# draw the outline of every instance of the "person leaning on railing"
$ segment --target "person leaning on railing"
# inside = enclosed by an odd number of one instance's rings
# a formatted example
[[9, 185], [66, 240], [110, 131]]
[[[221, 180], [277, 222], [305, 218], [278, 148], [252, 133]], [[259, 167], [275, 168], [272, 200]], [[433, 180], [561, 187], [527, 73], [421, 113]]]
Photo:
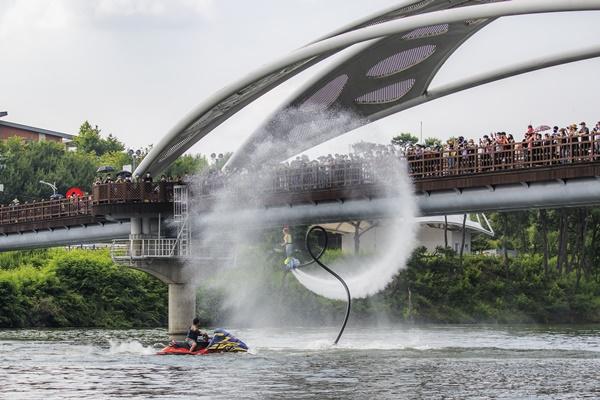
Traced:
[[592, 132], [593, 142], [593, 160], [597, 160], [599, 158], [600, 154], [600, 121], [598, 121], [596, 125], [593, 129]]
[[582, 157], [589, 158], [590, 152], [590, 136], [589, 138], [590, 132], [587, 127], [585, 122], [580, 122], [580, 128], [578, 132], [579, 136], [580, 148], [580, 156]]

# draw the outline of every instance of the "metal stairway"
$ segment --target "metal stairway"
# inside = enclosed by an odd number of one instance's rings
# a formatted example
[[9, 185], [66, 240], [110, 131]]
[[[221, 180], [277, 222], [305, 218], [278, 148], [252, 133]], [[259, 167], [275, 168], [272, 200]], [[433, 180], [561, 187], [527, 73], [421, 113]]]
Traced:
[[189, 225], [189, 198], [188, 187], [185, 185], [176, 185], [173, 189], [173, 215], [177, 228], [177, 236], [169, 238], [161, 237], [160, 232], [160, 227], [157, 237], [150, 237], [123, 239], [113, 240], [110, 251], [113, 261], [117, 263], [122, 263], [131, 265], [136, 262], [149, 261], [153, 259], [180, 258], [188, 258], [191, 253], [191, 231]]
[[189, 257], [190, 255], [191, 231], [189, 225], [189, 193], [187, 185], [178, 185], [174, 187], [174, 196], [173, 200], [174, 204], [174, 220], [178, 228], [178, 232], [175, 245], [177, 249], [173, 248], [173, 254], [182, 257]]

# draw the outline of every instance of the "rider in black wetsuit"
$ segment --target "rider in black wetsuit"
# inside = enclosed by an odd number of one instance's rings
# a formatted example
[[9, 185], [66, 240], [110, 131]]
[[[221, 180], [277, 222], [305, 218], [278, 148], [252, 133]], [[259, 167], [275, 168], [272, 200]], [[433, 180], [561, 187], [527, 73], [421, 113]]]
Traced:
[[208, 335], [200, 331], [199, 326], [199, 318], [194, 318], [192, 326], [189, 329], [185, 341], [189, 346], [190, 353], [197, 349], [206, 347], [208, 344]]

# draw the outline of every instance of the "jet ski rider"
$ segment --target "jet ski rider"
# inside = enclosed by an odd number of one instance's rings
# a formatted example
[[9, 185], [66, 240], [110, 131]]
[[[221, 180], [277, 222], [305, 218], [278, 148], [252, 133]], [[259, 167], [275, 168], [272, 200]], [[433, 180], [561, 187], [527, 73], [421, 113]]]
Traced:
[[194, 318], [191, 326], [189, 329], [185, 340], [186, 344], [190, 346], [189, 351], [194, 352], [198, 348], [202, 348], [207, 347], [208, 343], [208, 337], [207, 333], [201, 332], [199, 328], [199, 324], [200, 322], [198, 318]]

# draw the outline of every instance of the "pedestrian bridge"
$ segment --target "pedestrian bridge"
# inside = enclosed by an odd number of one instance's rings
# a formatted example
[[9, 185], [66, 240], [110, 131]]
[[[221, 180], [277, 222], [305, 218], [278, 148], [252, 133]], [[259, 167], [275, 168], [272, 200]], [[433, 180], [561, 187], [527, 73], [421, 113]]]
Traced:
[[[234, 221], [238, 224], [257, 224], [257, 218], [265, 226], [289, 223], [320, 223], [356, 219], [386, 218], [391, 207], [398, 207], [398, 194], [387, 177], [391, 165], [406, 169], [412, 182], [420, 214], [424, 216], [473, 212], [504, 211], [537, 208], [574, 207], [600, 204], [600, 142], [590, 138], [585, 147], [586, 151], [574, 151], [573, 143], [539, 143], [536, 148], [524, 149], [518, 144], [503, 147], [501, 151], [475, 147], [461, 155], [452, 156], [442, 151], [404, 154], [398, 164], [398, 155], [390, 154], [376, 159], [356, 158], [328, 163], [311, 162], [292, 167], [279, 165], [263, 173], [269, 177], [258, 182], [252, 177], [247, 187], [230, 183], [243, 174], [214, 172], [200, 176], [190, 187], [192, 216], [206, 224]], [[177, 233], [173, 225], [176, 188], [187, 187], [170, 182], [134, 182], [95, 185], [89, 198], [53, 200], [0, 207], [0, 250], [10, 250], [112, 240], [138, 235], [149, 240], [164, 239], [147, 245], [156, 255], [173, 256]], [[230, 210], [213, 211], [216, 201], [226, 196]], [[247, 211], [252, 211], [252, 220], [247, 215]], [[165, 238], [170, 238], [174, 243], [167, 243]]]

